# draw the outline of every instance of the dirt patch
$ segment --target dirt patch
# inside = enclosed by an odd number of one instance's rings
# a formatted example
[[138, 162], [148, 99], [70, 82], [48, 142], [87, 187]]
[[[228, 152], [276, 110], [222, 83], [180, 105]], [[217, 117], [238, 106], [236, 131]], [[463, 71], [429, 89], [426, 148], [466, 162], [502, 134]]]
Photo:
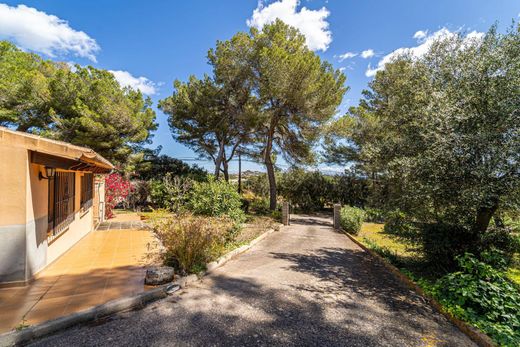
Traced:
[[246, 223], [238, 235], [235, 242], [238, 243], [247, 243], [251, 241], [270, 229], [279, 228], [279, 223], [269, 217], [258, 216], [254, 216]]

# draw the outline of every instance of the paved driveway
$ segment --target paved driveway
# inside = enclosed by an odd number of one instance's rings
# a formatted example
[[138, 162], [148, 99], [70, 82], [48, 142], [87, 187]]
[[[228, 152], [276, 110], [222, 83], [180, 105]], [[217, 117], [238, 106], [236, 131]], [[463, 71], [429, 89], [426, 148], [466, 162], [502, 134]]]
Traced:
[[455, 327], [412, 292], [403, 286], [379, 264], [346, 237], [333, 231], [327, 218], [296, 217], [291, 226], [269, 236], [246, 253], [235, 259], [180, 294], [156, 302], [139, 311], [124, 313], [94, 325], [74, 328], [35, 343], [41, 346], [162, 346], [170, 345], [213, 346], [248, 346], [253, 345], [276, 346], [306, 345], [315, 346], [475, 346], [472, 342]]

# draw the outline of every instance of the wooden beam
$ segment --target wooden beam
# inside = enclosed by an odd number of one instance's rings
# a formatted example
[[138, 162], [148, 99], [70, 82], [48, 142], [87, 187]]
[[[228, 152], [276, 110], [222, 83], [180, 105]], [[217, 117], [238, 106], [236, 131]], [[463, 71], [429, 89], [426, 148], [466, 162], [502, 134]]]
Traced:
[[77, 160], [51, 155], [50, 154], [33, 151], [31, 151], [31, 162], [37, 164], [60, 169], [66, 170], [81, 171], [99, 173], [107, 173], [111, 171], [111, 170], [103, 167], [99, 167], [91, 163], [88, 163]]

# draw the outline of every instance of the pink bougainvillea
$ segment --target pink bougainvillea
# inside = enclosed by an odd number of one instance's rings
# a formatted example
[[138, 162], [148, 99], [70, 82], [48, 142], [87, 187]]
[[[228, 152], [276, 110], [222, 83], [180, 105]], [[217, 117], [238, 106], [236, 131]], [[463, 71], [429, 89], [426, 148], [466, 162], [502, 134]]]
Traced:
[[113, 173], [105, 177], [105, 190], [106, 218], [113, 218], [113, 209], [119, 204], [126, 200], [127, 197], [132, 190], [132, 186], [130, 181], [126, 179], [118, 173]]

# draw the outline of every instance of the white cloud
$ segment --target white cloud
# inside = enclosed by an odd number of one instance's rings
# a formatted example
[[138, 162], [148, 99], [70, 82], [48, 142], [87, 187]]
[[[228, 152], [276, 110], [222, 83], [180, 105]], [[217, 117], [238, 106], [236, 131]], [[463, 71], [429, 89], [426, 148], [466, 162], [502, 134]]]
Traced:
[[247, 26], [254, 27], [260, 29], [266, 24], [273, 22], [278, 18], [287, 24], [297, 28], [305, 37], [308, 48], [314, 51], [319, 50], [326, 51], [332, 41], [332, 35], [329, 29], [329, 24], [326, 20], [330, 13], [324, 6], [318, 10], [310, 10], [303, 6], [298, 12], [299, 0], [280, 0], [265, 6], [262, 1], [259, 1], [258, 6], [254, 11], [251, 18], [247, 20]]
[[140, 90], [144, 94], [148, 95], [152, 95], [157, 92], [155, 83], [145, 77], [135, 77], [128, 72], [119, 70], [115, 71], [109, 70], [115, 77], [115, 78], [121, 86], [125, 87], [129, 86], [133, 89]]
[[466, 39], [475, 39], [480, 40], [484, 37], [485, 33], [483, 32], [472, 31], [466, 35]]
[[[373, 67], [369, 64], [365, 74], [368, 77], [373, 77], [379, 71], [383, 70], [385, 65], [401, 55], [409, 55], [413, 57], [421, 57], [427, 52], [435, 41], [452, 37], [458, 33], [452, 32], [445, 28], [443, 28], [433, 33], [428, 35], [422, 40], [418, 46], [406, 48], [408, 47], [399, 48], [384, 56], [377, 64], [377, 66]], [[468, 42], [472, 40], [480, 40], [485, 34], [481, 32], [472, 31], [465, 36], [465, 38]]]
[[416, 32], [413, 37], [414, 39], [421, 40], [425, 38], [426, 38], [426, 37], [428, 33], [428, 31], [426, 31], [420, 30]]
[[338, 59], [339, 62], [345, 61], [344, 60], [353, 58], [357, 56], [357, 53], [351, 52], [347, 52], [338, 56], [334, 56]]
[[375, 54], [373, 50], [371, 49], [366, 49], [368, 50], [364, 50], [361, 54], [361, 57], [365, 59], [367, 59], [373, 57]]
[[99, 51], [99, 47], [95, 40], [82, 31], [76, 31], [69, 26], [68, 22], [57, 17], [24, 5], [19, 5], [15, 7], [11, 7], [5, 4], [0, 4], [0, 39], [6, 39], [11, 40], [22, 49], [43, 53], [51, 57], [59, 55], [71, 53], [77, 56], [90, 59], [92, 61], [96, 61], [95, 53]]

